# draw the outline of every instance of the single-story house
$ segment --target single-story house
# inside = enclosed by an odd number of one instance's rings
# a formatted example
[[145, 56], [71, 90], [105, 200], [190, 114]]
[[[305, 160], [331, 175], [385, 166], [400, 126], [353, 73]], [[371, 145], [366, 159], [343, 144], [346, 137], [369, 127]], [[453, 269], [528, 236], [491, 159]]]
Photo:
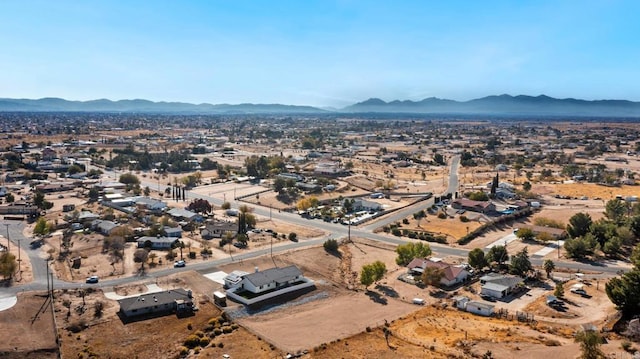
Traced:
[[353, 209], [356, 211], [378, 211], [382, 209], [382, 208], [381, 204], [377, 203], [377, 202], [365, 200], [366, 199], [357, 198], [356, 200], [355, 198], [353, 205]]
[[506, 275], [495, 273], [490, 273], [480, 278], [481, 288], [481, 295], [488, 295], [494, 298], [499, 299], [508, 295], [519, 285], [524, 281], [521, 277], [513, 275]]
[[134, 297], [125, 298], [118, 300], [120, 308], [120, 313], [125, 317], [129, 318], [152, 313], [159, 314], [179, 313], [183, 312], [187, 313], [193, 311], [194, 307], [192, 291], [179, 288], [160, 292], [144, 294]]
[[160, 250], [171, 249], [174, 244], [179, 240], [174, 237], [161, 237], [143, 236], [136, 240], [138, 248], [145, 248], [148, 241], [150, 244], [150, 248], [156, 250]]
[[28, 205], [24, 203], [13, 203], [5, 205], [0, 205], [0, 214], [9, 214], [35, 216], [39, 214], [40, 210], [36, 206]]
[[200, 214], [184, 209], [176, 208], [172, 208], [166, 213], [168, 214], [178, 221], [183, 220], [199, 222], [203, 222], [203, 218]]
[[92, 230], [96, 231], [106, 236], [110, 235], [113, 230], [120, 225], [111, 221], [97, 219], [91, 222], [91, 226]]
[[518, 228], [527, 228], [532, 230], [535, 235], [543, 233], [547, 234], [551, 236], [557, 240], [563, 239], [567, 237], [567, 232], [563, 229], [551, 227], [531, 225], [525, 224], [518, 224]]
[[183, 232], [182, 228], [178, 227], [163, 227], [163, 231], [166, 237], [179, 238], [183, 237], [182, 236], [182, 232]]
[[89, 211], [82, 211], [78, 214], [77, 219], [78, 221], [83, 223], [92, 222], [99, 219], [101, 217], [100, 216]]
[[155, 199], [147, 197], [133, 197], [132, 200], [138, 207], [141, 207], [147, 210], [155, 213], [159, 213], [163, 211], [167, 208], [167, 204], [165, 202]]
[[231, 273], [224, 277], [224, 288], [234, 288], [240, 285], [241, 282], [243, 277], [249, 273], [243, 271], [237, 270], [235, 270], [231, 272]]
[[292, 180], [296, 182], [300, 182], [304, 181], [304, 177], [298, 174], [294, 173], [280, 173], [275, 177], [286, 181], [288, 180]]
[[452, 208], [457, 209], [462, 209], [474, 212], [485, 213], [495, 211], [495, 205], [489, 201], [478, 201], [472, 200], [465, 198], [458, 198], [451, 203]]
[[204, 239], [218, 238], [222, 238], [227, 232], [231, 233], [234, 238], [237, 233], [238, 228], [237, 224], [233, 222], [221, 221], [208, 221], [205, 225], [203, 229], [201, 230], [201, 234]]
[[272, 268], [262, 271], [258, 271], [243, 276], [239, 288], [255, 294], [287, 286], [299, 281], [302, 277], [302, 272], [294, 265], [284, 267], [282, 268]]
[[410, 262], [407, 266], [410, 273], [416, 275], [422, 275], [422, 274], [426, 268], [435, 268], [440, 270], [443, 272], [443, 276], [440, 281], [441, 285], [446, 286], [452, 286], [466, 280], [470, 273], [462, 267], [447, 263], [438, 258], [423, 259], [417, 258]]

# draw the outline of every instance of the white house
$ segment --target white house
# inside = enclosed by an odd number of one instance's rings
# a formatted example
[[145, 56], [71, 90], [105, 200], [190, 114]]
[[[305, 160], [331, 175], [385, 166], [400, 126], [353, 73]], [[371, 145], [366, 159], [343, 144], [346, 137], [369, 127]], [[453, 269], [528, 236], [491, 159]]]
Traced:
[[150, 248], [156, 250], [171, 249], [172, 245], [178, 241], [178, 238], [172, 237], [158, 237], [144, 236], [137, 239], [137, 244], [138, 248], [144, 248], [148, 241], [150, 244]]
[[490, 273], [480, 278], [481, 288], [481, 294], [490, 296], [497, 299], [503, 298], [511, 293], [523, 280], [521, 277], [512, 275], [506, 275], [495, 273]]
[[299, 281], [303, 278], [302, 273], [294, 264], [283, 268], [271, 268], [263, 271], [259, 271], [243, 276], [242, 280], [239, 287], [244, 290], [255, 294], [264, 292], [293, 284]]

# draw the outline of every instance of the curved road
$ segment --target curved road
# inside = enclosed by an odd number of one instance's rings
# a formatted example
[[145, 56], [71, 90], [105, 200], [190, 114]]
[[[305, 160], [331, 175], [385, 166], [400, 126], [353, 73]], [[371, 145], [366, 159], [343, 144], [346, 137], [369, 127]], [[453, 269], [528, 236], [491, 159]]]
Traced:
[[[18, 284], [11, 287], [0, 289], [0, 297], [14, 295], [20, 291], [45, 290], [47, 283], [47, 268], [46, 255], [39, 249], [30, 249], [28, 245], [31, 239], [25, 237], [22, 232], [24, 226], [23, 222], [0, 220], [0, 232], [8, 223], [11, 242], [15, 245], [20, 241], [22, 247], [27, 253], [33, 267], [34, 281], [23, 285]], [[314, 227], [330, 234], [317, 239], [307, 240], [285, 244], [273, 248], [273, 252], [277, 253], [309, 246], [320, 245], [329, 238], [337, 239], [347, 237], [349, 230], [348, 226], [324, 221], [303, 218], [296, 214], [285, 212], [271, 212], [269, 207], [254, 206], [254, 213], [266, 217], [270, 216], [278, 220], [287, 222], [306, 227]], [[385, 234], [373, 233], [374, 229], [400, 220], [412, 214], [433, 204], [433, 198], [405, 207], [370, 224], [359, 228], [351, 227], [351, 236], [366, 238], [395, 245], [407, 243], [407, 240]], [[183, 268], [171, 268], [150, 272], [143, 276], [134, 276], [101, 281], [97, 284], [89, 285], [95, 287], [108, 287], [148, 280], [187, 270], [196, 270], [204, 273], [215, 270], [218, 266], [232, 262], [231, 257], [187, 265]], [[575, 262], [557, 262], [556, 267], [576, 270], [602, 272], [606, 274], [614, 275], [625, 268], [605, 265], [593, 265]], [[451, 247], [435, 243], [429, 243], [435, 253], [440, 256], [453, 256], [466, 257], [470, 250]], [[451, 163], [448, 188], [445, 193], [455, 193], [458, 188], [458, 171], [460, 156], [453, 156]], [[233, 261], [244, 260], [268, 254], [272, 251], [269, 247], [244, 252], [233, 257]], [[83, 283], [69, 282], [54, 278], [54, 288], [59, 289], [69, 289], [90, 286]], [[203, 198], [218, 206], [222, 206], [222, 201], [216, 198], [187, 192], [187, 198]], [[142, 186], [158, 187], [163, 191], [167, 186], [150, 181], [146, 181], [143, 177]], [[542, 264], [543, 259], [531, 258], [532, 264], [538, 266]], [[112, 176], [114, 172], [106, 172], [107, 176]], [[239, 205], [236, 200], [235, 205]]]

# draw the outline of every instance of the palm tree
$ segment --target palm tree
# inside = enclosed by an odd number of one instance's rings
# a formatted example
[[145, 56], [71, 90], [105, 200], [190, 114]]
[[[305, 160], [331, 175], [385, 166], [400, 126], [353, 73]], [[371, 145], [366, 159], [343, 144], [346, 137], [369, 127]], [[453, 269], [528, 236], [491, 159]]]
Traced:
[[547, 279], [551, 277], [551, 272], [555, 269], [555, 265], [553, 261], [549, 259], [548, 259], [544, 261], [543, 266], [544, 269], [547, 275]]

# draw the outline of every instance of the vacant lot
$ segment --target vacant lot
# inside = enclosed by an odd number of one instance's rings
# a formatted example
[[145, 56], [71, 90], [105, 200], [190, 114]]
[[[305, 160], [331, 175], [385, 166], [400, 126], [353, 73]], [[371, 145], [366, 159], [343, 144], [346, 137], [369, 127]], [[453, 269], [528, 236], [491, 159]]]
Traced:
[[27, 293], [19, 295], [17, 304], [8, 310], [0, 312], [0, 353], [0, 357], [10, 359], [37, 359], [58, 358], [58, 350], [51, 306], [45, 292], [40, 293]]

